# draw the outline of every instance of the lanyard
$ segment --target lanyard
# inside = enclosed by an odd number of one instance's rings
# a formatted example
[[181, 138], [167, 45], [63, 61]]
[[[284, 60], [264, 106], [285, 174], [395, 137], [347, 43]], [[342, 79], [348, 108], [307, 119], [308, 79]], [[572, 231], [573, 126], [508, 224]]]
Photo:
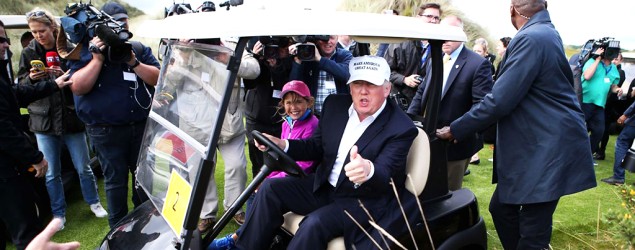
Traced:
[[602, 65], [605, 70], [605, 75], [609, 75], [607, 74], [611, 71], [612, 67], [612, 65], [611, 63], [607, 69], [603, 62], [601, 62]]

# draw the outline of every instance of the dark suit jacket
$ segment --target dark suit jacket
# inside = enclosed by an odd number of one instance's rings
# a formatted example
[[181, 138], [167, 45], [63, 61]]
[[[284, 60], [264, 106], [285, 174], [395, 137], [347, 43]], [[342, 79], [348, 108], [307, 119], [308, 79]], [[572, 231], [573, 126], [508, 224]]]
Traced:
[[[404, 189], [406, 157], [417, 132], [412, 120], [391, 101], [387, 101], [385, 108], [371, 125], [365, 131], [356, 143], [361, 156], [373, 162], [375, 169], [374, 175], [357, 189], [354, 188], [354, 184], [347, 179], [343, 168], [334, 191], [335, 202], [354, 215], [362, 215], [365, 213], [359, 207], [358, 199], [362, 201], [374, 218], [381, 218], [389, 204], [394, 203], [394, 195], [391, 184], [391, 177], [400, 193]], [[329, 185], [328, 178], [334, 164], [341, 139], [349, 117], [348, 109], [352, 103], [351, 95], [329, 95], [324, 104], [324, 110], [318, 126], [311, 138], [304, 140], [289, 140], [289, 148], [287, 153], [295, 160], [308, 160], [321, 161], [321, 165], [315, 170], [313, 191], [317, 192], [323, 185]], [[360, 231], [345, 235], [346, 240], [366, 238], [360, 237]], [[344, 165], [350, 162], [348, 155]]]
[[[491, 91], [493, 84], [492, 75], [489, 62], [483, 57], [463, 47], [456, 60], [452, 65], [442, 96], [438, 115], [437, 126], [439, 128], [450, 125], [451, 122], [460, 117], [471, 109], [473, 105], [481, 101], [483, 97]], [[456, 144], [452, 143], [448, 145], [447, 156], [449, 161], [467, 159], [483, 147], [483, 142], [482, 137], [478, 133], [474, 133]], [[423, 93], [428, 92], [424, 89], [430, 87], [431, 75], [429, 72], [424, 80], [424, 84], [420, 85], [414, 98], [408, 110], [408, 114], [421, 115], [423, 110], [423, 105], [426, 101], [426, 97]]]
[[554, 201], [562, 196], [595, 187], [596, 183], [589, 140], [582, 112], [573, 89], [573, 76], [565, 55], [561, 38], [552, 24], [547, 9], [535, 14], [519, 31], [509, 45], [502, 63], [499, 76], [492, 90], [477, 106], [451, 124], [451, 132], [458, 141], [471, 137], [475, 131], [481, 131], [497, 121], [498, 134], [496, 144], [495, 170], [497, 174], [499, 200], [503, 203], [512, 204], [524, 204]]

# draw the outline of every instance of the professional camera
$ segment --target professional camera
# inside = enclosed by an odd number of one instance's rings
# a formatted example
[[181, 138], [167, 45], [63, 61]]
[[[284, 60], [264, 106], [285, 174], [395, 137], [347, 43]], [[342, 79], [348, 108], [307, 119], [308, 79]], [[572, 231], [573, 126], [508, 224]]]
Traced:
[[315, 46], [312, 44], [305, 44], [308, 42], [315, 43], [318, 41], [328, 41], [331, 37], [328, 35], [306, 35], [302, 36], [293, 37], [296, 42], [303, 43], [296, 46], [296, 57], [303, 61], [310, 61], [314, 60], [315, 56]]
[[[605, 37], [597, 40], [592, 39], [588, 40], [582, 47], [580, 54], [580, 58], [581, 66], [583, 66], [586, 61], [590, 58], [596, 58], [599, 56], [606, 59], [611, 60], [617, 57], [620, 52], [620, 42], [615, 40], [610, 37]], [[599, 48], [603, 48], [604, 52], [600, 55], [592, 54]]]
[[[66, 7], [65, 12], [66, 16], [61, 18], [62, 28], [67, 39], [72, 43], [76, 45], [82, 44], [84, 46], [88, 46], [89, 42], [94, 36], [98, 36], [107, 46], [102, 52], [96, 46], [89, 46], [90, 52], [99, 52], [105, 55], [108, 60], [112, 62], [128, 62], [131, 58], [132, 45], [127, 41], [134, 35], [125, 28], [125, 24], [117, 21], [106, 13], [97, 9], [89, 3], [80, 3], [70, 4]], [[67, 53], [59, 53], [63, 57], [69, 54]]]
[[278, 52], [279, 48], [283, 48], [289, 46], [291, 43], [290, 38], [281, 36], [262, 36], [258, 38], [260, 42], [263, 46], [263, 50], [259, 54], [265, 59], [277, 59], [281, 57]]
[[210, 1], [204, 1], [200, 8], [201, 10], [201, 12], [212, 12], [216, 11], [216, 9], [214, 3]]
[[188, 3], [174, 3], [169, 9], [165, 7], [164, 17], [166, 17], [176, 15], [186, 14], [190, 13], [194, 13], [197, 11], [192, 10], [191, 5]]

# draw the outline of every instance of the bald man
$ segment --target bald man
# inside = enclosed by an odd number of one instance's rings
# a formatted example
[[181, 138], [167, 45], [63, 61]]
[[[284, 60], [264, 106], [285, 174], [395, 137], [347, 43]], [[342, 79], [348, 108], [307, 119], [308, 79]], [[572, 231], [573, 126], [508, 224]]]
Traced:
[[511, 0], [510, 11], [511, 23], [519, 31], [507, 48], [507, 55], [502, 61], [499, 76], [492, 89], [492, 93], [485, 96], [482, 101], [464, 115], [436, 132], [439, 138], [462, 141], [496, 122], [498, 130], [494, 163], [494, 182], [498, 184], [491, 200], [489, 209], [499, 237], [504, 249], [548, 249], [552, 230], [552, 218], [560, 197], [592, 188], [596, 186], [590, 146], [583, 115], [573, 89], [573, 77], [564, 52], [561, 38], [551, 22], [546, 2], [542, 0]]

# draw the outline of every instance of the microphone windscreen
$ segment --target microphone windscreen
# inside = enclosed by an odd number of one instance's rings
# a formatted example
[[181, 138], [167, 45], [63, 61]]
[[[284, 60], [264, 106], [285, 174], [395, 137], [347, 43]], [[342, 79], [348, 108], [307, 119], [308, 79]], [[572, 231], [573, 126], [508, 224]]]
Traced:
[[46, 53], [46, 59], [47, 67], [56, 66], [60, 66], [60, 61], [58, 53], [54, 51], [50, 51]]
[[106, 45], [113, 46], [123, 43], [119, 38], [119, 37], [112, 29], [105, 25], [97, 25], [95, 28], [95, 32], [96, 34]]

